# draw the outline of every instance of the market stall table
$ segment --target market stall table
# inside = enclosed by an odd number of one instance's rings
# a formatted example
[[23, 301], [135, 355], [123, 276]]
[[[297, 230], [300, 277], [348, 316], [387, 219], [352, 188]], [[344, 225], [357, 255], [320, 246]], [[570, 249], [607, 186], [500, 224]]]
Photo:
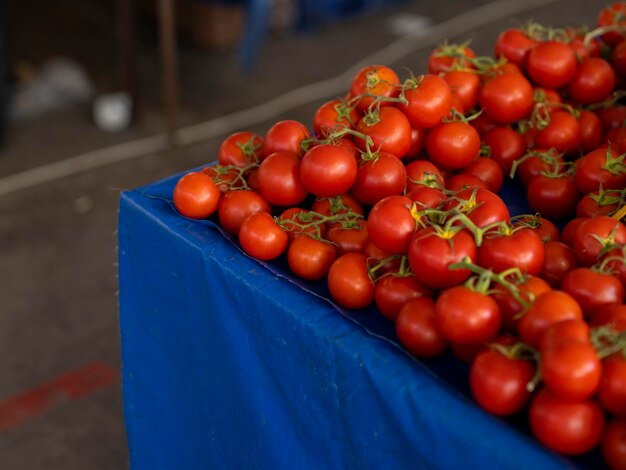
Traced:
[[170, 198], [177, 176], [122, 195], [119, 219], [120, 316], [122, 340], [124, 406], [132, 469], [210, 468], [286, 468], [309, 469], [344, 468], [543, 468], [598, 467], [598, 455], [569, 460], [543, 449], [528, 433], [525, 422], [499, 420], [480, 409], [470, 398], [467, 382], [467, 367], [451, 355], [421, 362], [405, 353], [395, 339], [393, 325], [373, 309], [349, 312], [330, 304], [324, 283], [302, 283], [292, 279], [281, 262], [263, 264], [246, 256], [210, 222], [185, 219], [176, 213]]

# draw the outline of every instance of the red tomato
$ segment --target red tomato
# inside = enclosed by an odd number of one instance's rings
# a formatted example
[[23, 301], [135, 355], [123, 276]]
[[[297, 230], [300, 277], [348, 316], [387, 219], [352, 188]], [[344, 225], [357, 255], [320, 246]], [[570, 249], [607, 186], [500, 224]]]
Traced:
[[439, 330], [446, 339], [452, 342], [465, 345], [478, 345], [494, 339], [501, 325], [500, 311], [497, 304], [491, 297], [463, 286], [456, 286], [444, 291], [437, 300], [435, 321]]
[[[618, 1], [613, 3], [601, 10], [598, 16], [598, 27], [609, 26], [626, 26], [626, 21], [624, 18], [626, 14], [626, 3]], [[610, 45], [614, 45], [623, 40], [624, 36], [622, 32], [611, 31], [602, 35], [602, 41]]]
[[237, 132], [226, 138], [222, 143], [218, 152], [218, 161], [220, 165], [230, 165], [240, 167], [244, 167], [252, 163], [262, 160], [263, 156], [263, 138], [252, 132]]
[[530, 229], [526, 228], [522, 228], [516, 230], [509, 234], [487, 234], [484, 239], [482, 245], [478, 250], [478, 264], [483, 267], [492, 270], [497, 273], [513, 268], [519, 268], [523, 274], [527, 274], [535, 276], [540, 274], [544, 260], [544, 250], [542, 241], [536, 233]]
[[546, 350], [547, 348], [552, 347], [560, 343], [570, 341], [586, 343], [590, 343], [590, 329], [588, 324], [584, 321], [569, 319], [554, 324], [547, 329], [544, 334], [540, 346], [540, 351]]
[[555, 288], [559, 287], [563, 278], [566, 274], [577, 266], [577, 261], [572, 249], [563, 243], [556, 241], [549, 241], [544, 244], [544, 250], [545, 256], [541, 274], [542, 278]]
[[312, 148], [304, 155], [300, 169], [300, 177], [304, 186], [313, 194], [318, 197], [335, 197], [347, 192], [353, 185], [357, 177], [358, 165], [353, 155], [343, 147], [330, 144], [323, 144]]
[[478, 103], [481, 84], [478, 74], [467, 70], [451, 70], [443, 74], [442, 77], [446, 82], [450, 88], [453, 97], [457, 99], [460, 106], [459, 112], [466, 114], [476, 107]]
[[377, 280], [375, 287], [375, 303], [381, 313], [390, 320], [395, 321], [403, 305], [412, 299], [420, 297], [432, 297], [432, 290], [425, 286], [414, 276], [400, 276], [390, 273]]
[[334, 130], [338, 128], [345, 127], [350, 129], [354, 129], [356, 124], [360, 118], [360, 114], [355, 108], [351, 107], [343, 100], [336, 99], [324, 103], [316, 112], [313, 119], [313, 129], [316, 136], [321, 137], [326, 137]]
[[[212, 165], [204, 168], [200, 172], [210, 177], [216, 185], [221, 193], [225, 193], [232, 189], [239, 189], [243, 187], [243, 184], [240, 178], [240, 172], [238, 168], [231, 166]], [[250, 174], [248, 176], [249, 179]]]
[[516, 28], [513, 28], [502, 31], [496, 40], [494, 54], [496, 58], [504, 57], [509, 61], [525, 69], [529, 53], [538, 43], [535, 39], [530, 38], [523, 30]]
[[332, 198], [319, 198], [314, 201], [311, 207], [311, 210], [325, 216], [328, 216], [347, 213], [349, 211], [362, 216], [364, 213], [362, 205], [352, 196], [349, 194], [343, 194]]
[[559, 154], [553, 149], [548, 150], [540, 149], [534, 149], [525, 155], [524, 155], [517, 168], [517, 172], [523, 185], [527, 187], [532, 178], [542, 173], [549, 173], [553, 167], [563, 162], [563, 156]]
[[429, 133], [426, 139], [426, 146], [427, 152], [431, 160], [439, 167], [455, 170], [463, 169], [469, 165], [477, 156], [480, 149], [480, 137], [477, 131], [470, 125], [464, 122], [450, 122], [440, 124], [432, 129]]
[[536, 348], [540, 345], [543, 336], [546, 330], [552, 325], [559, 322], [570, 319], [579, 320], [583, 320], [582, 310], [576, 301], [569, 295], [561, 291], [553, 290], [548, 290], [537, 297], [531, 306], [521, 318], [518, 324], [518, 328], [520, 339], [528, 345]]
[[611, 107], [597, 109], [596, 113], [602, 122], [603, 129], [608, 132], [609, 130], [618, 128], [623, 127], [624, 120], [626, 119], [626, 106], [609, 106]]
[[268, 156], [277, 151], [290, 151], [301, 157], [303, 152], [301, 145], [302, 141], [310, 137], [310, 133], [304, 124], [293, 120], [284, 120], [276, 123], [268, 130], [263, 145], [263, 154]]
[[609, 189], [623, 189], [626, 185], [626, 169], [623, 162], [618, 161], [619, 154], [610, 148], [600, 148], [589, 153], [578, 161], [576, 169], [575, 182], [579, 189], [584, 193], [590, 193], [598, 190], [601, 182], [604, 190]]
[[507, 206], [499, 196], [484, 188], [468, 188], [457, 193], [455, 200], [450, 199], [446, 207], [447, 211], [455, 207], [468, 216], [471, 221], [479, 227], [483, 227], [498, 222], [505, 222], [509, 220], [510, 216]]
[[326, 226], [323, 224], [310, 224], [318, 218], [305, 209], [297, 207], [291, 207], [282, 212], [279, 218], [280, 225], [286, 232], [290, 241], [302, 234], [306, 234], [323, 238], [326, 233]]
[[426, 129], [418, 129], [412, 128], [411, 133], [411, 144], [406, 154], [402, 157], [404, 161], [411, 161], [419, 158], [423, 150], [427, 133]]
[[576, 151], [581, 142], [581, 131], [579, 122], [573, 115], [566, 111], [554, 111], [550, 116], [550, 122], [547, 127], [535, 133], [535, 142], [536, 146], [546, 148], [552, 148], [561, 153], [572, 153]]
[[528, 73], [533, 81], [542, 87], [555, 88], [559, 88], [568, 84], [575, 74], [577, 65], [575, 52], [566, 44], [558, 41], [546, 41], [540, 43], [531, 50], [528, 57], [527, 68]]
[[626, 419], [626, 356], [621, 353], [616, 353], [604, 359], [602, 365], [602, 377], [598, 394], [598, 399], [603, 408], [615, 415]]
[[258, 212], [264, 212], [271, 213], [271, 209], [269, 203], [258, 193], [247, 190], [235, 190], [224, 193], [219, 202], [218, 211], [219, 222], [222, 228], [232, 235], [237, 236], [242, 223], [249, 215]]
[[599, 215], [611, 215], [618, 209], [621, 198], [619, 196], [620, 192], [606, 191], [603, 190], [602, 194], [596, 191], [586, 194], [579, 202], [576, 209], [576, 217], [583, 217], [590, 218]]
[[612, 93], [616, 83], [616, 76], [610, 64], [602, 58], [595, 57], [591, 57], [578, 66], [574, 75], [568, 86], [568, 92], [571, 98], [583, 104], [591, 104], [601, 102], [608, 98]]
[[435, 305], [434, 301], [426, 297], [417, 297], [406, 302], [401, 309], [396, 320], [396, 334], [401, 344], [412, 354], [418, 357], [423, 358], [434, 357], [440, 355], [448, 349], [448, 342], [441, 334], [436, 326], [435, 317]]
[[499, 192], [502, 186], [504, 177], [503, 172], [499, 164], [491, 158], [479, 157], [472, 162], [464, 171], [464, 173], [477, 177], [486, 183], [487, 187], [491, 192], [495, 193]]
[[523, 137], [518, 132], [507, 126], [499, 126], [492, 129], [484, 135], [483, 141], [491, 150], [491, 159], [499, 164], [504, 174], [508, 176], [514, 161], [522, 157], [526, 151], [526, 145]]
[[544, 244], [549, 241], [559, 241], [559, 233], [558, 229], [554, 223], [540, 215], [525, 215], [523, 216], [512, 220], [514, 227], [523, 226], [531, 229], [538, 235]]
[[352, 252], [362, 253], [369, 242], [368, 223], [362, 219], [358, 224], [358, 225], [347, 228], [342, 228], [340, 224], [335, 224], [330, 227], [328, 231], [327, 237], [330, 242], [334, 243], [338, 254], [341, 255], [345, 253]]
[[626, 305], [612, 305], [605, 307], [598, 310], [591, 316], [590, 323], [593, 326], [603, 326], [610, 325], [614, 330], [619, 332], [626, 331]]
[[447, 197], [443, 191], [443, 190], [436, 188], [422, 185], [418, 187], [407, 194], [406, 197], [412, 201], [417, 203], [417, 211], [422, 210], [425, 208], [436, 208], [442, 205], [447, 199]]
[[[593, 264], [597, 261], [599, 253], [603, 250], [607, 243], [617, 243], [622, 244], [626, 243], [626, 227], [620, 222], [608, 216], [598, 216], [586, 220], [580, 224], [574, 235], [573, 244], [574, 251], [579, 262], [584, 266], [589, 266]], [[597, 239], [606, 240], [606, 243]]]
[[573, 176], [567, 175], [562, 175], [558, 177], [547, 176], [540, 174], [531, 179], [527, 189], [527, 195], [528, 203], [532, 210], [539, 212], [544, 216], [556, 220], [561, 220], [570, 217], [575, 213], [577, 205], [581, 196], [575, 184]]
[[531, 403], [529, 414], [531, 429], [536, 438], [544, 445], [554, 451], [568, 455], [579, 455], [589, 451], [600, 443], [605, 424], [604, 414], [598, 405], [592, 401], [571, 402], [560, 399], [546, 388], [538, 393]]
[[533, 106], [533, 88], [529, 81], [521, 74], [511, 73], [496, 76], [485, 83], [480, 91], [479, 102], [485, 113], [489, 118], [501, 124], [510, 124], [520, 120], [528, 116], [532, 110]]
[[446, 189], [450, 191], [458, 192], [467, 188], [481, 188], [488, 189], [487, 183], [478, 177], [473, 175], [468, 174], [464, 172], [465, 173], [460, 173], [448, 179], [446, 183]]
[[622, 40], [611, 52], [610, 61], [614, 71], [618, 77], [622, 79], [626, 77], [626, 41]]
[[348, 253], [339, 257], [331, 266], [328, 275], [328, 287], [333, 300], [343, 307], [351, 309], [358, 309], [363, 308], [371, 304], [374, 299], [374, 286], [369, 276], [367, 262], [365, 256], [359, 253]]
[[452, 93], [447, 82], [439, 76], [429, 74], [420, 76], [410, 83], [413, 85], [408, 87], [403, 92], [408, 103], [400, 103], [397, 107], [406, 115], [412, 127], [419, 128], [431, 128], [441, 123], [443, 117], [447, 117], [452, 107]]
[[388, 196], [403, 194], [407, 181], [407, 173], [404, 164], [394, 155], [384, 152], [379, 152], [375, 159], [362, 162], [359, 167], [356, 180], [352, 188], [351, 192], [359, 202], [368, 205], [373, 205], [382, 199]]
[[401, 262], [397, 257], [391, 258], [391, 255], [378, 247], [370, 241], [365, 248], [363, 254], [367, 257], [369, 265], [373, 266], [383, 261], [385, 261], [382, 267], [381, 267], [376, 271], [377, 273], [398, 272]]
[[582, 342], [569, 339], [550, 342], [542, 347], [540, 364], [543, 382], [554, 395], [562, 399], [570, 401], [582, 401], [590, 398], [596, 391], [600, 383], [602, 366], [596, 351], [589, 341]]
[[569, 221], [564, 227], [561, 232], [561, 241], [573, 249], [574, 236], [580, 225], [589, 218], [576, 218]]
[[448, 265], [460, 262], [467, 256], [473, 263], [476, 259], [476, 246], [472, 235], [465, 231], [454, 231], [438, 233], [433, 227], [417, 231], [412, 237], [408, 249], [408, 253], [411, 270], [420, 281], [431, 288], [440, 289], [452, 287], [465, 281], [472, 274], [466, 269], [449, 270]]
[[370, 240], [377, 246], [383, 250], [391, 254], [405, 254], [416, 226], [416, 222], [411, 212], [412, 201], [404, 196], [390, 196], [376, 203], [370, 212], [368, 219], [369, 232]]
[[595, 271], [586, 267], [582, 267], [571, 270], [567, 273], [562, 280], [561, 289], [573, 297], [579, 304], [585, 314], [589, 315], [600, 308], [613, 304], [621, 304], [624, 300], [624, 288], [618, 278], [614, 276]]
[[626, 470], [626, 419], [616, 419], [608, 423], [602, 442], [602, 454], [608, 467], [613, 470]]
[[440, 170], [431, 162], [424, 160], [418, 160], [408, 164], [406, 167], [407, 176], [408, 180], [407, 185], [407, 191], [411, 191], [424, 185], [431, 186], [439, 186], [443, 187], [445, 184], [445, 180]]
[[284, 230], [279, 227], [270, 214], [263, 212], [258, 212], [248, 216], [241, 225], [239, 232], [239, 241], [243, 250], [249, 255], [259, 260], [270, 260], [276, 258], [282, 254], [287, 247], [288, 241], [288, 237]]
[[488, 348], [479, 353], [473, 361], [470, 370], [470, 384], [473, 397], [481, 407], [498, 416], [507, 416], [515, 414], [523, 408], [530, 399], [531, 394], [527, 389], [527, 384], [532, 380], [535, 368], [531, 361], [508, 358], [496, 349]]
[[[361, 95], [371, 95], [361, 97], [357, 106], [360, 111], [365, 112], [377, 97], [396, 97], [400, 92], [400, 80], [396, 73], [389, 67], [382, 65], [371, 65], [365, 67], [359, 71], [352, 81], [350, 92], [350, 97], [354, 98]], [[382, 101], [379, 105], [384, 106], [391, 105], [392, 103]]]
[[430, 74], [437, 74], [445, 72], [451, 69], [455, 66], [459, 66], [461, 68], [475, 68], [466, 58], [475, 58], [475, 54], [473, 50], [463, 45], [449, 44], [445, 44], [432, 51], [428, 60], [428, 70]]
[[200, 172], [194, 172], [184, 175], [177, 183], [173, 192], [173, 202], [175, 207], [183, 216], [196, 219], [203, 219], [208, 217], [216, 211], [219, 203], [221, 193], [218, 188], [210, 177], [204, 173]]
[[266, 157], [261, 164], [258, 171], [258, 181], [260, 192], [267, 200], [271, 204], [284, 207], [296, 205], [302, 202], [308, 196], [308, 191], [301, 177], [301, 161], [295, 153], [288, 151], [278, 151]]
[[306, 235], [295, 237], [289, 246], [287, 255], [289, 266], [293, 273], [299, 277], [308, 280], [319, 280], [327, 276], [330, 267], [337, 257], [336, 249], [330, 244], [311, 237]]
[[[517, 330], [518, 319], [515, 317], [522, 312], [523, 306], [508, 291], [501, 287], [495, 287], [492, 296], [497, 303], [500, 309], [503, 327], [514, 334]], [[546, 291], [550, 290], [550, 286], [541, 278], [533, 276], [524, 276], [521, 281], [513, 283], [519, 290], [519, 294], [521, 298], [527, 301], [531, 305], [537, 297]]]
[[[371, 151], [378, 150], [390, 153], [401, 159], [408, 151], [411, 145], [411, 135], [412, 129], [408, 119], [401, 111], [396, 108], [388, 107], [380, 108], [377, 118], [372, 120], [370, 115], [365, 115], [357, 124], [357, 131], [368, 136], [372, 139], [374, 145]], [[360, 149], [365, 151], [367, 146], [364, 139], [356, 137], [355, 142]]]

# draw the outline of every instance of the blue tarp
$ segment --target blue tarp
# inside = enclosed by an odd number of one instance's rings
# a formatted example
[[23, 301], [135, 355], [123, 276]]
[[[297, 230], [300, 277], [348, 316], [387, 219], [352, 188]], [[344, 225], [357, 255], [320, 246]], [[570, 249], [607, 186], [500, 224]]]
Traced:
[[597, 455], [573, 461], [546, 451], [529, 436], [523, 417], [506, 421], [493, 417], [475, 405], [468, 394], [467, 367], [450, 355], [427, 361], [418, 361], [404, 352], [395, 339], [393, 325], [372, 308], [350, 313], [330, 304], [324, 283], [301, 283], [290, 278], [283, 262], [263, 264], [246, 256], [210, 222], [187, 220], [176, 213], [171, 203], [171, 193], [178, 176], [122, 195], [119, 218], [119, 270], [124, 406], [132, 469], [290, 469], [529, 468], [542, 469], [580, 467], [599, 468]]

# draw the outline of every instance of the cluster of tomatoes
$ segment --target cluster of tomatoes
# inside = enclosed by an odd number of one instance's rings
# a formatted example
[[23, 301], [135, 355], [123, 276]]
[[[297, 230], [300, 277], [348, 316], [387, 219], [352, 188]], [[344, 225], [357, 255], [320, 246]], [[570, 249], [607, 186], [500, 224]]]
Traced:
[[[495, 57], [477, 57], [468, 44], [443, 44], [431, 53], [428, 73], [401, 80], [391, 68], [381, 65], [366, 66], [355, 76], [346, 97], [322, 104], [313, 117], [312, 134], [304, 124], [291, 120], [274, 123], [265, 136], [243, 131], [229, 136], [220, 147], [217, 164], [183, 176], [174, 188], [173, 201], [180, 214], [194, 219], [216, 215], [222, 228], [238, 239], [243, 250], [259, 261], [285, 256], [294, 275], [313, 281], [325, 279], [334, 302], [348, 309], [360, 309], [374, 303], [382, 315], [395, 322], [398, 341], [419, 358], [434, 357], [451, 348], [457, 356], [470, 363], [470, 387], [479, 406], [501, 417], [527, 412], [533, 435], [548, 448], [570, 456], [585, 453], [600, 445], [607, 465], [626, 470], [626, 227], [620, 220], [626, 211], [626, 107], [620, 104], [626, 79], [626, 2], [618, 2], [601, 11], [597, 31], [547, 29], [535, 24], [502, 32], [495, 45]], [[507, 205], [497, 194], [507, 176], [523, 183], [534, 215], [510, 216]]]

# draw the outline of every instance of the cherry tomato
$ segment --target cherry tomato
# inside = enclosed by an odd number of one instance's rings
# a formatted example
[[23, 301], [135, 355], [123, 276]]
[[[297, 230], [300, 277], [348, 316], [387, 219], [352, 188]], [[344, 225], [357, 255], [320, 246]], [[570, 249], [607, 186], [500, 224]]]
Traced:
[[326, 233], [326, 227], [324, 224], [314, 225], [306, 225], [317, 218], [308, 210], [298, 207], [290, 207], [282, 212], [279, 218], [280, 225], [286, 232], [290, 241], [302, 234], [306, 234], [314, 236], [324, 237]]
[[330, 269], [328, 275], [328, 287], [333, 300], [343, 307], [351, 309], [358, 309], [363, 308], [371, 304], [374, 300], [374, 286], [369, 276], [367, 262], [365, 256], [359, 253], [346, 253], [335, 260]]
[[532, 110], [533, 106], [533, 88], [529, 81], [521, 74], [511, 73], [496, 76], [485, 83], [480, 91], [479, 102], [485, 113], [489, 118], [498, 123], [503, 124], [510, 124], [520, 120], [528, 116]]
[[621, 200], [619, 196], [620, 192], [606, 191], [603, 190], [601, 195], [599, 191], [591, 192], [585, 195], [579, 202], [576, 209], [576, 217], [583, 217], [590, 218], [599, 215], [611, 215], [619, 208], [619, 204]]
[[[580, 224], [574, 235], [573, 242], [574, 251], [580, 264], [584, 266], [589, 266], [593, 264], [597, 261], [599, 253], [604, 249], [606, 243], [617, 243], [622, 244], [626, 243], [626, 227], [620, 222], [608, 216], [597, 216], [586, 220]], [[608, 242], [601, 242], [598, 238], [602, 240], [608, 240]]]
[[603, 326], [610, 325], [617, 332], [626, 331], [626, 305], [617, 305], [613, 304], [598, 310], [591, 316], [590, 323], [593, 326]]
[[326, 276], [331, 266], [337, 257], [336, 249], [330, 244], [311, 237], [308, 235], [303, 235], [295, 238], [291, 243], [287, 252], [288, 264], [293, 273], [299, 277], [308, 280], [320, 280]]
[[443, 117], [447, 117], [452, 107], [452, 93], [448, 84], [444, 79], [436, 75], [428, 74], [419, 77], [412, 81], [412, 86], [407, 87], [404, 91], [404, 96], [408, 102], [399, 104], [398, 107], [406, 116], [413, 127], [418, 128], [431, 128], [441, 123]]
[[470, 61], [466, 58], [475, 58], [475, 54], [473, 50], [463, 45], [449, 44], [445, 44], [433, 50], [428, 59], [428, 70], [430, 74], [438, 74], [451, 70], [454, 66], [458, 66], [461, 68], [474, 68]]
[[603, 59], [598, 57], [591, 57], [578, 66], [574, 75], [568, 86], [568, 94], [575, 100], [583, 104], [591, 104], [603, 101], [609, 97], [615, 88], [616, 80], [615, 73], [609, 63]]
[[406, 302], [401, 308], [396, 321], [396, 334], [401, 344], [412, 354], [421, 358], [425, 358], [434, 357], [440, 355], [448, 349], [448, 341], [442, 336], [437, 327], [435, 320], [435, 305], [434, 301], [426, 297], [417, 297]]
[[[372, 95], [370, 96], [362, 96], [358, 102], [357, 108], [364, 113], [377, 97], [396, 97], [400, 92], [400, 80], [396, 73], [389, 67], [382, 65], [371, 65], [365, 67], [359, 71], [352, 81], [350, 92], [350, 97], [354, 98], [361, 95]], [[379, 105], [386, 106], [393, 104], [382, 100]]]
[[347, 192], [353, 185], [357, 177], [358, 165], [353, 155], [343, 147], [330, 144], [323, 144], [312, 148], [304, 155], [300, 169], [300, 177], [304, 186], [313, 194], [318, 197], [335, 197]]
[[497, 303], [489, 296], [472, 290], [464, 286], [456, 286], [444, 291], [437, 300], [435, 321], [439, 330], [446, 339], [455, 343], [467, 345], [477, 345], [487, 342], [495, 337], [500, 327], [501, 322], [500, 313]]
[[175, 207], [183, 216], [196, 219], [203, 219], [209, 217], [217, 210], [221, 194], [218, 188], [210, 177], [204, 173], [200, 172], [193, 172], [185, 175], [177, 182], [173, 192], [173, 202]]
[[467, 113], [474, 109], [478, 103], [481, 84], [478, 74], [468, 70], [451, 70], [443, 74], [442, 77], [449, 86], [452, 93], [452, 97], [457, 99], [460, 106], [457, 110], [463, 114]]
[[363, 161], [359, 167], [356, 180], [352, 188], [352, 193], [359, 202], [368, 205], [373, 205], [388, 196], [397, 195], [401, 195], [406, 187], [407, 179], [407, 173], [404, 164], [394, 155], [382, 151], [372, 160]]
[[486, 145], [491, 149], [491, 159], [498, 163], [503, 171], [504, 175], [509, 176], [513, 162], [517, 160], [523, 156], [526, 150], [526, 145], [523, 137], [518, 132], [507, 126], [499, 126], [492, 129], [484, 135], [483, 140]]
[[[626, 14], [626, 4], [623, 2], [615, 2], [601, 10], [598, 16], [598, 27], [607, 26], [626, 26], [626, 22], [624, 18]], [[624, 39], [623, 33], [615, 31], [611, 31], [602, 35], [602, 41], [610, 45], [615, 45]]]
[[545, 252], [544, 264], [542, 268], [541, 277], [550, 284], [554, 288], [559, 287], [564, 276], [578, 265], [576, 258], [572, 249], [563, 243], [556, 241], [549, 241], [544, 244], [544, 254]]
[[619, 154], [610, 148], [600, 148], [589, 153], [578, 161], [576, 169], [575, 181], [578, 188], [584, 193], [590, 193], [598, 190], [601, 183], [604, 190], [609, 189], [623, 189], [626, 185], [626, 171], [623, 162], [615, 161], [619, 158]]
[[471, 221], [479, 227], [483, 227], [498, 222], [504, 222], [509, 220], [510, 216], [507, 206], [499, 196], [484, 188], [471, 188], [460, 191], [457, 195], [455, 200], [450, 199], [446, 205], [447, 210], [454, 208], [459, 209], [462, 213], [466, 214]]
[[375, 303], [381, 313], [390, 320], [395, 321], [401, 309], [405, 303], [412, 299], [420, 297], [432, 297], [432, 290], [425, 286], [414, 276], [400, 276], [390, 273], [377, 280], [375, 287]]
[[423, 185], [431, 186], [438, 186], [443, 187], [445, 184], [445, 180], [439, 168], [429, 161], [423, 160], [417, 160], [406, 165], [407, 179], [408, 177], [407, 187], [407, 191], [411, 191]]
[[[372, 119], [370, 115], [365, 115], [357, 124], [357, 131], [368, 136], [372, 139], [374, 146], [371, 150], [378, 150], [390, 153], [401, 159], [408, 151], [411, 145], [411, 135], [412, 129], [408, 119], [398, 108], [386, 107], [380, 108], [376, 118]], [[360, 149], [365, 151], [367, 146], [364, 139], [356, 137], [355, 142]]]
[[477, 156], [480, 149], [480, 137], [477, 131], [470, 125], [464, 122], [450, 122], [440, 124], [431, 130], [426, 139], [426, 146], [427, 152], [431, 160], [439, 167], [455, 170], [462, 169], [468, 166]]
[[502, 31], [496, 40], [494, 54], [496, 58], [505, 57], [508, 61], [521, 67], [525, 68], [531, 49], [537, 45], [537, 41], [529, 37], [523, 30], [516, 28], [512, 28]]
[[540, 147], [547, 148], [554, 148], [557, 152], [564, 153], [572, 153], [576, 151], [581, 142], [581, 131], [579, 122], [573, 115], [566, 111], [554, 111], [550, 116], [550, 121], [547, 127], [538, 131], [535, 135], [535, 144]]
[[595, 402], [589, 400], [576, 402], [566, 401], [559, 398], [546, 388], [539, 392], [530, 404], [529, 418], [532, 431], [536, 438], [549, 449], [567, 455], [578, 455], [588, 452], [600, 443], [605, 425], [605, 420], [603, 412]]
[[390, 196], [375, 204], [368, 217], [369, 235], [371, 241], [381, 249], [391, 254], [405, 254], [416, 226], [416, 223], [411, 212], [412, 201], [404, 196]]
[[540, 346], [540, 351], [546, 350], [547, 348], [552, 347], [560, 343], [570, 341], [586, 343], [590, 343], [590, 329], [588, 324], [584, 321], [569, 319], [554, 324], [547, 329], [544, 334]]
[[295, 153], [288, 151], [278, 151], [266, 157], [261, 164], [258, 171], [258, 180], [260, 192], [267, 200], [271, 204], [284, 207], [296, 205], [302, 202], [308, 196], [308, 191], [301, 178], [301, 161]]
[[478, 264], [483, 267], [492, 270], [497, 273], [513, 268], [519, 268], [523, 274], [527, 274], [535, 276], [540, 274], [544, 260], [544, 250], [542, 241], [536, 233], [530, 229], [526, 228], [522, 228], [516, 230], [511, 233], [502, 235], [488, 234], [484, 238], [482, 246], [478, 250]]
[[559, 233], [558, 229], [554, 223], [540, 215], [525, 215], [512, 221], [514, 227], [523, 226], [533, 230], [540, 238], [544, 244], [549, 241], [559, 241]]
[[616, 419], [608, 423], [602, 442], [602, 454], [606, 463], [611, 470], [626, 470], [626, 419]]
[[402, 158], [405, 161], [412, 161], [419, 158], [423, 150], [427, 133], [427, 130], [421, 129], [412, 128], [411, 133], [411, 143], [409, 149], [406, 153]]
[[562, 175], [555, 177], [539, 174], [531, 179], [527, 189], [527, 197], [529, 205], [533, 211], [539, 212], [550, 219], [561, 220], [569, 217], [575, 213], [577, 205], [581, 197], [572, 176], [568, 175]]
[[494, 160], [490, 158], [479, 157], [472, 162], [464, 171], [464, 173], [477, 177], [486, 183], [489, 190], [494, 193], [499, 192], [502, 186], [504, 177], [503, 172], [499, 164]]
[[330, 242], [334, 243], [338, 254], [341, 255], [345, 253], [352, 252], [362, 253], [369, 242], [368, 223], [362, 219], [358, 224], [358, 225], [347, 228], [342, 228], [340, 224], [333, 224], [330, 228], [329, 226], [327, 237]]
[[314, 134], [319, 137], [326, 137], [334, 130], [339, 127], [346, 127], [350, 129], [354, 129], [357, 122], [360, 120], [361, 116], [357, 110], [349, 105], [343, 100], [336, 99], [324, 103], [316, 112], [313, 119], [313, 126]]
[[[512, 294], [501, 287], [496, 287], [492, 296], [499, 306], [501, 314], [503, 327], [508, 331], [513, 333], [517, 332], [517, 326], [518, 322], [517, 315], [522, 312], [523, 307], [520, 303]], [[537, 297], [551, 288], [544, 280], [539, 277], [533, 276], [525, 276], [519, 281], [513, 283], [519, 289], [519, 296], [531, 305]]]
[[263, 145], [263, 154], [268, 156], [277, 151], [288, 151], [294, 153], [299, 156], [303, 153], [301, 146], [302, 141], [310, 137], [310, 133], [304, 124], [293, 120], [284, 120], [276, 123], [268, 130]]
[[407, 194], [406, 197], [417, 204], [417, 210], [419, 211], [425, 208], [436, 208], [442, 205], [447, 199], [447, 197], [443, 191], [443, 190], [433, 187], [421, 185]]
[[561, 289], [572, 296], [579, 304], [585, 314], [589, 315], [596, 310], [611, 304], [621, 304], [624, 300], [624, 288], [617, 277], [607, 274], [595, 271], [586, 267], [582, 267], [571, 270], [567, 273], [562, 280]]
[[362, 205], [352, 196], [349, 194], [342, 194], [332, 198], [318, 198], [312, 203], [311, 210], [313, 211], [326, 216], [330, 216], [340, 214], [344, 214], [349, 211], [362, 216], [364, 213]]
[[264, 156], [263, 151], [263, 138], [252, 132], [238, 132], [231, 135], [224, 140], [221, 145], [218, 152], [218, 161], [220, 165], [230, 165], [240, 167], [244, 167], [250, 164], [261, 160]]
[[478, 177], [474, 175], [468, 174], [464, 172], [456, 175], [448, 179], [446, 183], [446, 190], [457, 192], [469, 188], [481, 188], [488, 189], [487, 183]]
[[481, 407], [498, 416], [507, 416], [515, 414], [523, 408], [530, 399], [531, 394], [527, 389], [527, 385], [533, 377], [535, 368], [531, 361], [508, 358], [496, 349], [488, 348], [480, 352], [473, 361], [470, 370], [470, 384], [473, 397]]
[[552, 40], [542, 42], [535, 46], [530, 52], [528, 57], [527, 68], [528, 73], [533, 81], [542, 87], [555, 88], [559, 88], [568, 84], [575, 74], [577, 66], [576, 56], [573, 50], [566, 44], [562, 42]]
[[270, 206], [266, 199], [257, 192], [246, 190], [234, 190], [224, 193], [219, 201], [218, 212], [219, 221], [222, 228], [232, 235], [237, 236], [242, 223], [249, 215], [258, 212], [271, 212]]
[[626, 356], [622, 353], [618, 352], [605, 358], [602, 362], [602, 377], [598, 393], [598, 399], [600, 403], [607, 411], [619, 417], [626, 418]]
[[239, 241], [244, 251], [249, 255], [259, 260], [270, 260], [276, 258], [282, 254], [287, 247], [288, 241], [288, 237], [284, 230], [279, 227], [270, 214], [263, 212], [258, 212], [250, 215], [242, 222], [239, 232]]
[[563, 228], [561, 232], [561, 241], [573, 249], [574, 236], [580, 225], [589, 218], [576, 218], [569, 221]]

